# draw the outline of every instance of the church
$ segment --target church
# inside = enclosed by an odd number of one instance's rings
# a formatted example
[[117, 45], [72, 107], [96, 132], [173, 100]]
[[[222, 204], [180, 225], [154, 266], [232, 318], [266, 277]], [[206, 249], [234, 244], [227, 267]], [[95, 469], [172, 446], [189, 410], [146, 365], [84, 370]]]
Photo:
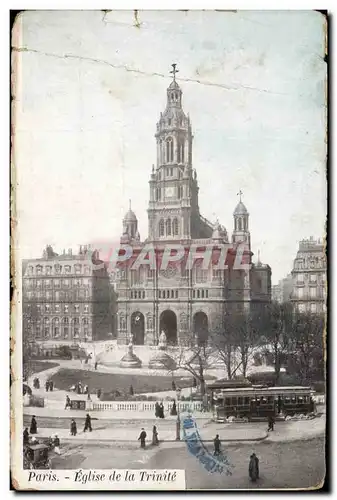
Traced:
[[182, 91], [176, 80], [177, 69], [175, 63], [171, 72], [173, 77], [166, 93], [166, 108], [160, 115], [156, 128], [157, 164], [152, 166], [149, 183], [148, 228], [148, 237], [142, 242], [138, 229], [137, 217], [130, 207], [123, 220], [123, 231], [120, 244], [131, 245], [134, 257], [138, 256], [146, 244], [152, 244], [159, 260], [167, 245], [181, 244], [187, 251], [193, 245], [201, 248], [207, 245], [231, 244], [233, 257], [236, 245], [245, 243], [245, 257], [250, 269], [242, 271], [229, 264], [226, 269], [204, 268], [198, 262], [189, 270], [185, 260], [164, 270], [141, 266], [136, 270], [128, 266], [120, 267], [116, 284], [117, 300], [117, 342], [126, 345], [132, 337], [134, 345], [158, 345], [160, 336], [165, 333], [168, 345], [189, 345], [207, 341], [211, 332], [226, 332], [226, 317], [234, 311], [248, 311], [252, 308], [262, 307], [271, 300], [271, 268], [259, 261], [253, 265], [249, 226], [249, 213], [241, 198], [233, 213], [233, 233], [230, 241], [226, 228], [217, 221], [214, 225], [200, 214], [198, 199], [199, 191], [197, 173], [193, 166], [193, 136], [190, 118], [184, 111], [182, 105]]

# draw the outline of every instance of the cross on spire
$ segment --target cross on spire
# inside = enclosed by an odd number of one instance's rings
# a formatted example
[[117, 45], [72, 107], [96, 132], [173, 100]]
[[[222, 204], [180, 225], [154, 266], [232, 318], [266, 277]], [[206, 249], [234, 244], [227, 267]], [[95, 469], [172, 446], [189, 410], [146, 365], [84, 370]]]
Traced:
[[176, 81], [176, 73], [180, 71], [176, 69], [177, 64], [175, 63], [173, 63], [172, 66], [173, 69], [170, 72], [170, 74], [173, 74], [173, 81]]
[[237, 194], [237, 196], [240, 196], [240, 203], [241, 201], [241, 196], [243, 195], [243, 191], [242, 193], [241, 188]]

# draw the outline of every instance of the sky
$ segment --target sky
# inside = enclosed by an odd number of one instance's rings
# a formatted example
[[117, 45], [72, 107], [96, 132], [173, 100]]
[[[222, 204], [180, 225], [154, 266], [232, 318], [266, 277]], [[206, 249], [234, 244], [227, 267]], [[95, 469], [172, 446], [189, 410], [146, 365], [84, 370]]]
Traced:
[[167, 88], [171, 80], [170, 65], [176, 62], [179, 70], [177, 80], [183, 92], [183, 108], [190, 116], [194, 135], [193, 166], [198, 173], [200, 211], [211, 222], [218, 218], [230, 234], [233, 229], [233, 212], [238, 200], [237, 191], [243, 190], [243, 200], [250, 214], [249, 226], [255, 262], [259, 249], [262, 262], [271, 265], [273, 284], [290, 273], [300, 240], [311, 236], [323, 238], [325, 232], [326, 210], [326, 123], [324, 43], [325, 30], [323, 17], [314, 11], [251, 11], [225, 12], [203, 11], [139, 11], [137, 23], [132, 11], [112, 11], [105, 15], [100, 11], [28, 11], [19, 16], [13, 32], [12, 45], [20, 50], [13, 53], [12, 66], [14, 135], [13, 133], [18, 244], [21, 258], [38, 258], [48, 243], [59, 251], [97, 240], [112, 240], [122, 234], [122, 219], [131, 198], [142, 240], [148, 236], [147, 213], [151, 167], [156, 161], [155, 131], [160, 112], [165, 110]]

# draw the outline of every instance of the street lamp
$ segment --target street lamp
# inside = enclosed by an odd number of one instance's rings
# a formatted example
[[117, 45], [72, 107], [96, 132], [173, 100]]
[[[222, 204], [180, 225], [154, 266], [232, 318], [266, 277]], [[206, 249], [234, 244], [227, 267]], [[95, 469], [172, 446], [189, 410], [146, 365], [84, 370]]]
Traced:
[[180, 441], [180, 412], [179, 405], [181, 390], [182, 389], [178, 388], [176, 389], [177, 403], [177, 412], [176, 431], [176, 440], [179, 441]]

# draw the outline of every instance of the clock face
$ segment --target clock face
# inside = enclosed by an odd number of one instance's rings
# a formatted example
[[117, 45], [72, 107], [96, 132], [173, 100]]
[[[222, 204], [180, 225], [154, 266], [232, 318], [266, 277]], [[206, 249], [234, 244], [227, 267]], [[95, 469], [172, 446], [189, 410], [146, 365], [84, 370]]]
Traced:
[[174, 187], [166, 187], [165, 192], [165, 196], [168, 197], [173, 197], [174, 195]]

